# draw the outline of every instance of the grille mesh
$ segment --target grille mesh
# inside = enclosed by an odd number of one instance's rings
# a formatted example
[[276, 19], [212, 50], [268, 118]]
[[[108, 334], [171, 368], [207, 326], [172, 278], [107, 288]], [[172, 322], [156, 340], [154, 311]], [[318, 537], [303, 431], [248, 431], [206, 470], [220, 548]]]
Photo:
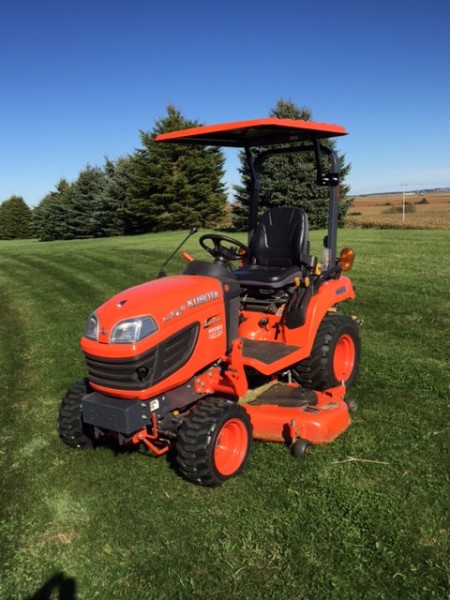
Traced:
[[166, 340], [152, 349], [148, 353], [132, 359], [106, 359], [85, 354], [90, 382], [105, 387], [124, 390], [142, 390], [152, 386], [172, 374], [186, 363], [192, 355], [198, 335], [199, 323], [194, 323]]

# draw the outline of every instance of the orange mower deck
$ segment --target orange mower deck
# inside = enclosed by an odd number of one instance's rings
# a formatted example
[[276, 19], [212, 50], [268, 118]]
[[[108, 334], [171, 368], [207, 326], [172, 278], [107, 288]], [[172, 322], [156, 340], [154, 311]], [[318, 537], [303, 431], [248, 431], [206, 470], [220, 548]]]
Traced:
[[320, 444], [330, 442], [344, 432], [349, 426], [351, 422], [348, 406], [344, 399], [345, 393], [345, 387], [341, 386], [321, 392], [313, 392], [297, 386], [277, 384], [255, 400], [243, 405], [252, 422], [254, 439], [265, 441], [285, 443], [292, 445], [298, 439], [306, 440], [314, 444]]

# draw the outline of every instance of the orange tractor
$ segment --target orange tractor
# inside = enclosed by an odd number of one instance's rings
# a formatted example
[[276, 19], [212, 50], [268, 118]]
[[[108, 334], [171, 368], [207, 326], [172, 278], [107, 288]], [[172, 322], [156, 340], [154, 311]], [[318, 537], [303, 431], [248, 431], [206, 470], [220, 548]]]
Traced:
[[[254, 439], [285, 443], [297, 457], [305, 457], [313, 445], [332, 441], [349, 427], [351, 402], [345, 399], [346, 389], [356, 380], [360, 355], [358, 321], [337, 310], [338, 303], [355, 297], [353, 285], [344, 272], [350, 270], [355, 253], [347, 247], [337, 257], [336, 248], [338, 213], [339, 163], [336, 153], [320, 140], [346, 134], [342, 127], [309, 121], [270, 118], [195, 128], [159, 135], [155, 142], [244, 148], [251, 178], [248, 245], [222, 234], [202, 234], [198, 242], [214, 258], [212, 262], [194, 260], [183, 252], [187, 263], [181, 275], [159, 277], [116, 294], [90, 315], [80, 344], [87, 363], [88, 377], [75, 382], [64, 396], [59, 411], [59, 434], [66, 445], [84, 449], [113, 436], [120, 445], [144, 444], [158, 456], [174, 447], [179, 472], [189, 481], [213, 487], [243, 472]], [[324, 242], [325, 262], [310, 253], [307, 213], [298, 208], [284, 207], [268, 209], [258, 221], [259, 179], [265, 158], [286, 152], [312, 152], [315, 157], [318, 183], [329, 188], [329, 225]], [[232, 267], [233, 261], [239, 261], [238, 269]]]

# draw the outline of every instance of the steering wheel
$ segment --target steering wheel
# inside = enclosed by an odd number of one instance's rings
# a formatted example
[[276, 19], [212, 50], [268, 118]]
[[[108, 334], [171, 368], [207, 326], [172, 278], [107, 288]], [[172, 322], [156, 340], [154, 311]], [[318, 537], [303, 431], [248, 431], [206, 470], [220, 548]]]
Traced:
[[[250, 249], [244, 244], [230, 237], [217, 234], [207, 234], [200, 237], [199, 240], [200, 245], [217, 261], [225, 262], [242, 259], [246, 257]], [[233, 245], [233, 247], [228, 247], [223, 245], [223, 242], [228, 243]], [[213, 246], [212, 247], [205, 242], [212, 242]]]

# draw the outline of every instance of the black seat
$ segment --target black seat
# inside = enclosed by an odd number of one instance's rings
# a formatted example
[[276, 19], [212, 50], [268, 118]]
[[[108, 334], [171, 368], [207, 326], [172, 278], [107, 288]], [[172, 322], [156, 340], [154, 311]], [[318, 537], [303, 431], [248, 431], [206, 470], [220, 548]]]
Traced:
[[301, 208], [279, 207], [268, 210], [262, 217], [255, 231], [250, 244], [250, 263], [234, 271], [234, 273], [241, 285], [252, 287], [256, 285], [278, 288], [291, 284], [294, 278], [302, 274], [301, 265], [309, 265], [311, 258], [309, 254], [309, 231], [307, 214]]

